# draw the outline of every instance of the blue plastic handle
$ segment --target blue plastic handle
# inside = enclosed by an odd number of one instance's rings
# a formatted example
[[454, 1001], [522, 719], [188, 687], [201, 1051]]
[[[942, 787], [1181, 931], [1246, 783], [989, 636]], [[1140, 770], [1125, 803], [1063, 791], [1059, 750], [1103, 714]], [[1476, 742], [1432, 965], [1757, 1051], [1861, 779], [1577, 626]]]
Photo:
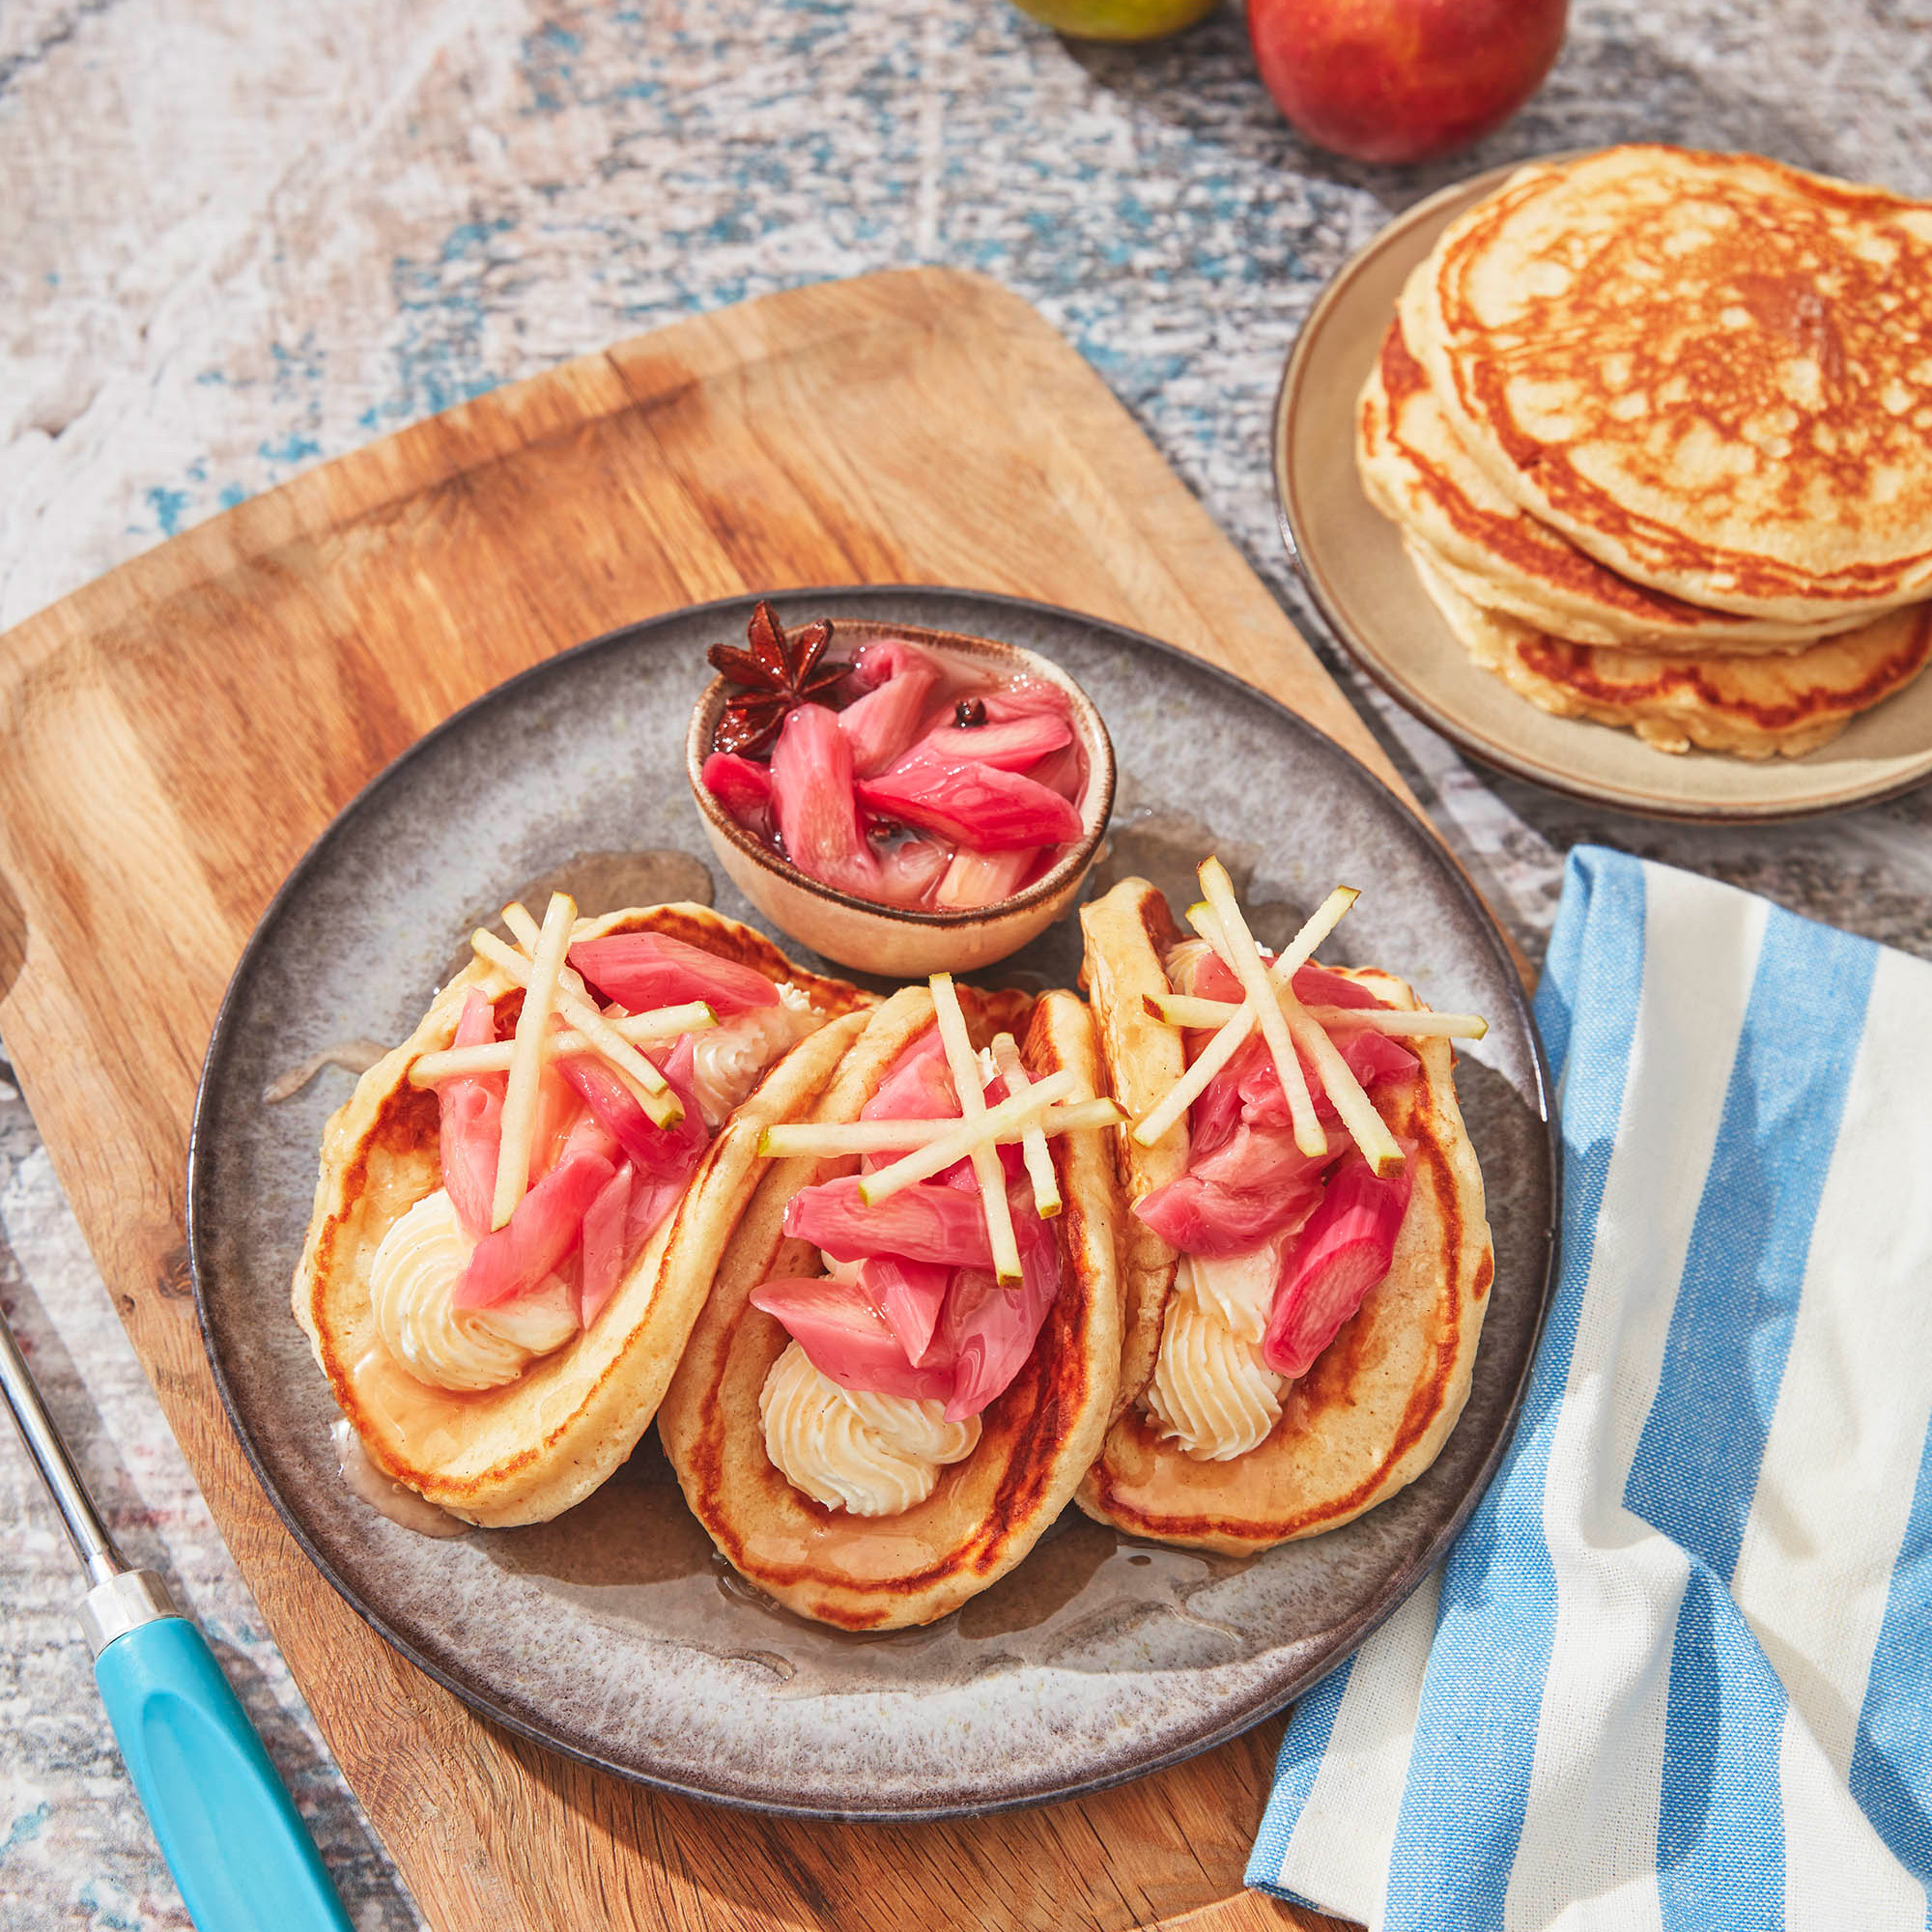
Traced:
[[318, 1853], [263, 1746], [197, 1627], [177, 1615], [147, 1622], [116, 1638], [96, 1658], [96, 1677], [132, 1780], [198, 1932], [353, 1932]]

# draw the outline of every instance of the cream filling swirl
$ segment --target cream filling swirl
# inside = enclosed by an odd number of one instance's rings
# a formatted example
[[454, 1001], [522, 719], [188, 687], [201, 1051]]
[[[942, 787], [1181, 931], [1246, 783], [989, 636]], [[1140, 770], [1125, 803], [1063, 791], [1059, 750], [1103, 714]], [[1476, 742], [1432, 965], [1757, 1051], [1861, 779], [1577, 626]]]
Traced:
[[753, 1092], [768, 1067], [815, 1023], [809, 1007], [788, 1002], [784, 996], [793, 990], [788, 984], [781, 990], [780, 1004], [753, 1009], [692, 1034], [694, 1061], [693, 1090], [707, 1125], [715, 1129]]
[[800, 1343], [792, 1340], [767, 1375], [759, 1404], [767, 1456], [794, 1488], [825, 1506], [867, 1518], [896, 1515], [924, 1500], [936, 1487], [941, 1467], [969, 1457], [980, 1437], [979, 1417], [947, 1423], [942, 1403], [849, 1391], [815, 1368]]
[[372, 1305], [381, 1338], [398, 1363], [420, 1381], [463, 1392], [497, 1387], [517, 1378], [528, 1362], [560, 1347], [580, 1329], [576, 1300], [567, 1284], [554, 1274], [539, 1292], [489, 1310], [458, 1311], [450, 1298], [476, 1243], [462, 1228], [447, 1191], [439, 1189], [418, 1202], [387, 1230], [371, 1263], [369, 1281]]
[[1273, 1250], [1265, 1246], [1244, 1255], [1210, 1258], [1183, 1256], [1166, 1314], [1154, 1374], [1144, 1398], [1148, 1409], [1187, 1457], [1201, 1461], [1229, 1461], [1264, 1442], [1278, 1419], [1284, 1378], [1265, 1368], [1259, 1346], [1274, 1286]]

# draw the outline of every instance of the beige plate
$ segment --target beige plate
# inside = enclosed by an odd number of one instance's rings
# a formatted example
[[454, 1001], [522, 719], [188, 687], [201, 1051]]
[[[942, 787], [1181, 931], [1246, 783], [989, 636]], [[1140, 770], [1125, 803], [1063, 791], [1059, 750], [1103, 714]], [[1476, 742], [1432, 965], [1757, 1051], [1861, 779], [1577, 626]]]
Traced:
[[1290, 355], [1275, 408], [1273, 457], [1283, 537], [1323, 616], [1350, 652], [1394, 697], [1470, 754], [1494, 767], [1567, 794], [1632, 811], [1687, 820], [1776, 820], [1841, 810], [1902, 792], [1932, 777], [1932, 673], [1850, 724], [1841, 735], [1809, 756], [1758, 763], [1696, 751], [1677, 756], [1653, 750], [1628, 731], [1545, 714], [1469, 660], [1438, 616], [1404, 554], [1399, 531], [1365, 498], [1354, 462], [1354, 407], [1404, 281], [1453, 218], [1514, 173], [1517, 162], [1443, 190], [1400, 216], [1343, 267], [1319, 300]]

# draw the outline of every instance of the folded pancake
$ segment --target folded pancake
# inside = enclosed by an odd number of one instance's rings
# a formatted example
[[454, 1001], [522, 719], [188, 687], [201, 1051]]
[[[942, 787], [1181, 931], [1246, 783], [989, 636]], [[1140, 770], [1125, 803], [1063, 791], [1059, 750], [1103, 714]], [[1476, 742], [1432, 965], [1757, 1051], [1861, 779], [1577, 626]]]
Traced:
[[1861, 620], [1857, 616], [1791, 623], [1702, 608], [1623, 577], [1532, 516], [1494, 484], [1459, 440], [1420, 364], [1408, 349], [1399, 318], [1390, 324], [1358, 405], [1356, 457], [1365, 492], [1454, 585], [1480, 606], [1501, 611], [1557, 637], [1591, 645], [1740, 654], [1789, 651]]
[[1518, 693], [1550, 713], [1633, 729], [1645, 743], [1673, 753], [1696, 748], [1755, 759], [1804, 756], [1835, 738], [1852, 719], [1898, 693], [1919, 676], [1932, 650], [1932, 604], [1910, 605], [1785, 655], [1696, 655], [1591, 647], [1548, 635], [1505, 613], [1479, 607], [1413, 544], [1410, 561], [1451, 631], [1477, 664], [1502, 677]]
[[[784, 1232], [786, 1209], [807, 1189], [854, 1171], [855, 1157], [776, 1160], [736, 1222], [707, 1302], [658, 1414], [660, 1435], [691, 1506], [723, 1553], [746, 1578], [795, 1612], [854, 1631], [928, 1624], [984, 1589], [1018, 1563], [1061, 1512], [1097, 1450], [1113, 1408], [1120, 1361], [1120, 1279], [1115, 1259], [1117, 1198], [1113, 1157], [1101, 1128], [1062, 1132], [1047, 1142], [1064, 1208], [1039, 1226], [1057, 1247], [1058, 1284], [1029, 1352], [1005, 1389], [969, 1419], [947, 1419], [941, 1402], [851, 1397], [818, 1373], [778, 1320], [751, 1299], [763, 1285], [819, 1275], [821, 1250]], [[874, 1013], [810, 1118], [850, 1123], [934, 1026], [933, 994], [922, 987], [902, 990]], [[1034, 1003], [1018, 1051], [1034, 1080], [1067, 1068], [1088, 1094], [1104, 1094], [1097, 1045], [1087, 1009], [1070, 993], [1048, 992]], [[820, 1502], [782, 1474], [766, 1448], [770, 1427], [847, 1458], [837, 1475], [852, 1504]], [[982, 1048], [1025, 1012], [1025, 998], [958, 991], [973, 1047]], [[979, 1216], [979, 1196], [956, 1194]]]
[[[1493, 1267], [1480, 1172], [1456, 1103], [1447, 1038], [1403, 1038], [1420, 1067], [1368, 1086], [1373, 1106], [1406, 1151], [1407, 1198], [1387, 1255], [1387, 1272], [1296, 1378], [1269, 1372], [1259, 1341], [1297, 1237], [1293, 1226], [1269, 1237], [1286, 1247], [1222, 1255], [1197, 1282], [1198, 1257], [1184, 1257], [1165, 1308], [1156, 1375], [1118, 1417], [1076, 1497], [1084, 1512], [1131, 1535], [1238, 1555], [1340, 1526], [1402, 1490], [1430, 1467], [1466, 1401]], [[1183, 953], [1160, 948], [1152, 919], [1137, 938], [1125, 920], [1089, 928], [1090, 953], [1106, 946], [1114, 956], [1088, 964], [1096, 1008], [1173, 985], [1167, 965]], [[1327, 968], [1323, 984], [1401, 1009], [1417, 1009], [1411, 989], [1385, 973]], [[1145, 881], [1125, 881], [1109, 897], [1152, 894]], [[1229, 1310], [1252, 1285], [1260, 1290], [1250, 1308]], [[1130, 1167], [1141, 1151], [1122, 1129]], [[1115, 1081], [1132, 1081], [1135, 1069], [1116, 1065]], [[1243, 1270], [1259, 1256], [1260, 1272], [1244, 1285]], [[1102, 1038], [1120, 1037], [1100, 1010]]]
[[704, 1297], [723, 1244], [764, 1164], [755, 1151], [764, 1126], [809, 1110], [864, 1025], [873, 999], [846, 983], [799, 971], [762, 934], [695, 904], [669, 904], [578, 922], [572, 946], [635, 933], [659, 934], [770, 980], [781, 997], [716, 1029], [693, 1079], [715, 1112], [738, 1102], [655, 1210], [656, 1222], [585, 1325], [568, 1303], [567, 1285], [554, 1277], [544, 1291], [449, 1326], [447, 1293], [434, 1310], [410, 1309], [410, 1337], [440, 1355], [460, 1354], [458, 1380], [509, 1376], [495, 1386], [440, 1387], [412, 1374], [392, 1348], [396, 1317], [378, 1305], [374, 1267], [392, 1230], [400, 1242], [421, 1228], [420, 1247], [464, 1240], [448, 1208], [438, 1093], [411, 1084], [410, 1069], [419, 1056], [450, 1047], [474, 992], [493, 1009], [502, 1034], [523, 1005], [523, 988], [480, 957], [443, 988], [412, 1037], [370, 1069], [326, 1128], [313, 1216], [294, 1284], [293, 1306], [343, 1412], [374, 1463], [389, 1477], [469, 1522], [497, 1526], [546, 1520], [582, 1499], [627, 1457], [650, 1422]]
[[1792, 623], [1877, 613], [1932, 592], [1932, 205], [1799, 171], [1763, 158], [1642, 144], [1605, 149], [1513, 182], [1450, 223], [1401, 300], [1403, 333], [1463, 446], [1503, 494], [1621, 575], [1695, 604]]
[[[1159, 962], [1182, 939], [1164, 895], [1146, 880], [1130, 877], [1080, 909], [1087, 943], [1082, 974], [1114, 1098], [1132, 1119], [1145, 1114], [1181, 1076], [1185, 1068], [1180, 1033], [1149, 1014], [1143, 997], [1170, 990]], [[1188, 1134], [1183, 1121], [1149, 1148], [1122, 1132], [1114, 1137], [1122, 1195], [1120, 1251], [1124, 1315], [1117, 1413], [1139, 1396], [1153, 1373], [1163, 1319], [1179, 1264], [1179, 1252], [1131, 1209], [1150, 1194], [1180, 1177], [1187, 1165]]]

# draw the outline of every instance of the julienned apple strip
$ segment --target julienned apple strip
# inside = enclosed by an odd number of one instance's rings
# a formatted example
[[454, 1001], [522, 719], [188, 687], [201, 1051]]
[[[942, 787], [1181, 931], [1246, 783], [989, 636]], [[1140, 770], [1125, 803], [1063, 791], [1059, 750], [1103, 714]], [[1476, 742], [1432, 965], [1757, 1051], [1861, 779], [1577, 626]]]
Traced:
[[[1021, 1136], [1022, 1156], [1034, 1190], [1036, 1210], [1043, 1220], [1061, 1214], [1064, 1206], [1045, 1134], [1037, 1124], [1024, 1129]], [[1020, 1058], [1016, 1042], [1010, 1033], [1000, 1033], [991, 1043], [992, 1057], [1010, 1095], [1026, 1094], [1033, 1083]]]
[[[514, 1041], [498, 1041], [467, 1047], [451, 1048], [423, 1054], [411, 1065], [409, 1075], [412, 1086], [429, 1087], [450, 1079], [508, 1069], [514, 1051]], [[676, 1037], [685, 1033], [702, 1031], [716, 1025], [714, 1009], [700, 1001], [639, 1013], [611, 1017], [610, 1023], [615, 1034], [634, 1044]], [[549, 1055], [557, 1059], [593, 1053], [597, 1050], [584, 1034], [565, 1028], [553, 1034], [548, 1040]]]
[[[955, 1117], [838, 1122], [781, 1123], [765, 1129], [756, 1149], [760, 1156], [774, 1158], [811, 1157], [829, 1158], [895, 1152], [923, 1152], [941, 1141], [948, 1143], [948, 1155], [929, 1170], [934, 1174], [968, 1154], [975, 1140], [985, 1139], [997, 1144], [1015, 1138], [1003, 1101], [975, 1124]], [[1111, 1099], [1079, 1099], [1050, 1104], [1039, 1102], [1037, 1088], [1026, 1098], [1038, 1107], [1038, 1129], [1048, 1136], [1120, 1124], [1124, 1116]], [[888, 1184], [887, 1198], [901, 1185], [930, 1176], [916, 1173]], [[864, 1179], [872, 1183], [896, 1173], [898, 1162]]]
[[1032, 1118], [1071, 1092], [1075, 1076], [1064, 1070], [1026, 1093], [1013, 1095], [979, 1115], [938, 1122], [903, 1121], [856, 1122], [846, 1126], [804, 1124], [769, 1128], [760, 1142], [760, 1151], [769, 1154], [875, 1152], [914, 1150], [901, 1159], [863, 1179], [860, 1197], [867, 1205], [877, 1205], [906, 1185], [927, 1179], [983, 1147], [1017, 1138]]
[[[683, 1117], [683, 1108], [656, 1066], [624, 1038], [585, 996], [559, 985], [554, 1005], [568, 1024], [588, 1038], [596, 1052], [639, 1087], [639, 1099], [657, 1126], [673, 1127]], [[505, 973], [514, 982], [528, 987], [532, 968], [530, 959], [480, 927], [472, 936], [472, 946], [477, 954]]]
[[[1278, 1004], [1274, 1009], [1291, 1042], [1289, 1049], [1298, 1080], [1304, 1081], [1298, 1056], [1306, 1053], [1343, 1124], [1378, 1178], [1402, 1169], [1403, 1152], [1350, 1066], [1321, 1027], [1315, 1023], [1289, 985], [1274, 989]], [[1224, 927], [1213, 910], [1197, 907], [1196, 928], [1226, 959]]]
[[526, 965], [518, 954], [526, 995], [517, 1022], [502, 1115], [498, 1157], [492, 1204], [491, 1230], [503, 1228], [527, 1189], [531, 1139], [534, 1132], [539, 1083], [544, 1065], [546, 1037], [576, 914], [575, 903], [566, 894], [554, 894]]
[[1295, 1145], [1302, 1153], [1314, 1158], [1327, 1152], [1327, 1136], [1317, 1119], [1311, 1095], [1281, 1004], [1271, 997], [1268, 972], [1240, 912], [1231, 877], [1217, 857], [1208, 857], [1197, 868], [1212, 920], [1211, 924], [1199, 916], [1199, 909], [1190, 912], [1190, 923], [1216, 950], [1243, 986], [1276, 1066], [1289, 1108]]
[[[1310, 1017], [1324, 1027], [1353, 1027], [1402, 1037], [1440, 1037], [1481, 1039], [1487, 1035], [1487, 1021], [1477, 1014], [1371, 1008], [1310, 1006], [1305, 1009]], [[1241, 1013], [1241, 1005], [1171, 993], [1146, 996], [1144, 1003], [1149, 1015], [1170, 1025], [1196, 1030], [1217, 1030]]]
[[[1253, 1029], [1258, 1016], [1252, 1005], [1245, 1002], [1191, 1065], [1179, 1082], [1132, 1129], [1133, 1138], [1143, 1146], [1151, 1146], [1167, 1133], [1231, 1060]], [[1278, 987], [1292, 983], [1293, 976], [1308, 960], [1360, 895], [1356, 888], [1337, 887], [1311, 917], [1269, 969], [1270, 983]]]
[[[987, 1111], [978, 1063], [952, 976], [944, 972], [931, 977], [930, 983], [937, 1028], [952, 1071], [963, 1117], [972, 1122], [982, 1120]], [[1004, 1168], [992, 1144], [983, 1143], [974, 1146], [971, 1156], [986, 1219], [994, 1274], [1002, 1284], [1020, 1284], [1023, 1272], [1007, 1192]]]

